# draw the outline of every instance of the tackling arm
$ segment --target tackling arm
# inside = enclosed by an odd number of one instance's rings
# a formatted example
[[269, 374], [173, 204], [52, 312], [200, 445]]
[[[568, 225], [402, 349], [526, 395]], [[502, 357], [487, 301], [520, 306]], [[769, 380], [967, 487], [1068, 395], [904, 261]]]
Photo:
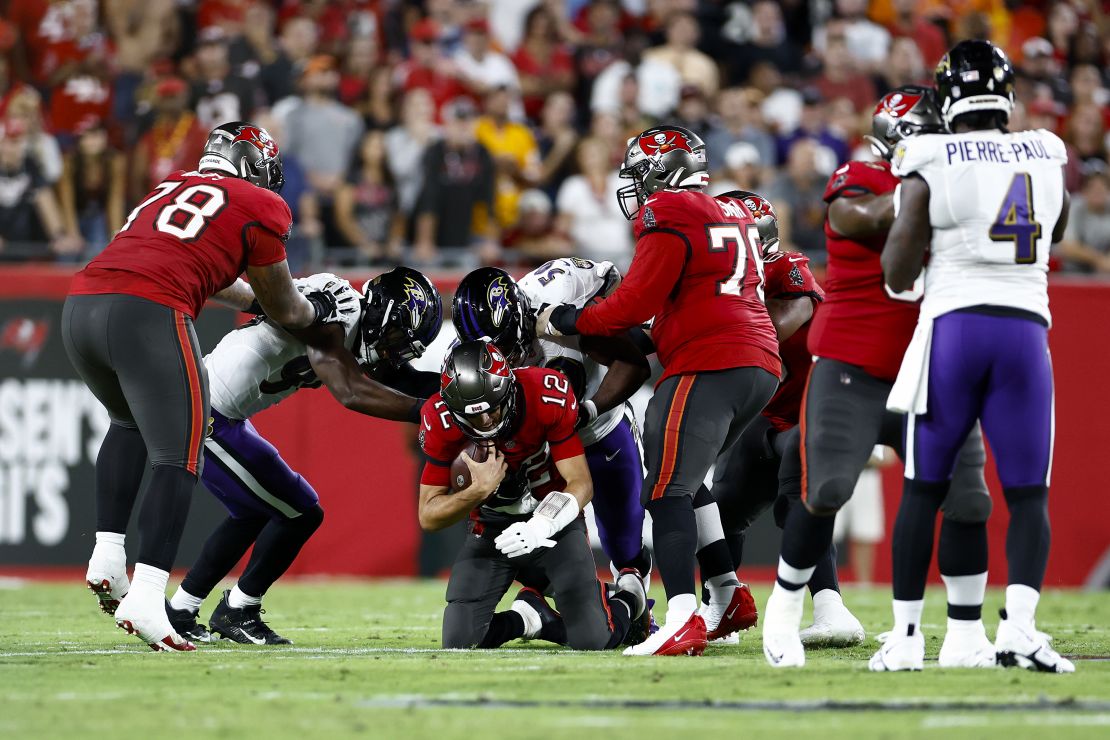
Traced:
[[932, 230], [929, 217], [929, 204], [930, 192], [928, 184], [921, 177], [909, 176], [904, 179], [896, 192], [900, 198], [898, 215], [892, 225], [881, 257], [884, 279], [891, 290], [898, 292], [911, 289], [923, 266], [925, 254], [931, 240]]
[[288, 329], [302, 329], [312, 324], [316, 318], [316, 310], [311, 302], [298, 292], [292, 280], [286, 259], [263, 267], [248, 266], [247, 271], [251, 287], [267, 317]]
[[594, 361], [607, 366], [607, 371], [595, 393], [588, 401], [594, 404], [598, 415], [606, 412], [629, 400], [651, 375], [650, 366], [644, 352], [631, 340], [626, 337], [609, 338], [604, 340], [596, 337], [583, 337], [580, 341], [580, 349]]
[[327, 324], [312, 332], [312, 343], [307, 346], [307, 355], [313, 370], [332, 395], [346, 408], [366, 415], [388, 420], [418, 423], [424, 399], [416, 399], [398, 392], [373, 380], [364, 373], [351, 353], [344, 345], [344, 333], [342, 327], [336, 324]]
[[231, 285], [213, 295], [212, 299], [226, 306], [240, 311], [249, 312], [255, 302], [255, 294], [250, 285], [238, 277]]

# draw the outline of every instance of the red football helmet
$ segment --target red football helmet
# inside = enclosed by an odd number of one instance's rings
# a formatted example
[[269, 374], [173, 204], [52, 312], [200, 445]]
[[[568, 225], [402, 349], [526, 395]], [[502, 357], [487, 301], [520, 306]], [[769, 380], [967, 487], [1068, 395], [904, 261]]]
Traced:
[[923, 133], [941, 133], [946, 129], [941, 117], [935, 91], [931, 88], [915, 85], [907, 85], [895, 89], [880, 100], [873, 113], [872, 126], [872, 135], [865, 135], [876, 155], [888, 160], [892, 157], [896, 144], [904, 138]]

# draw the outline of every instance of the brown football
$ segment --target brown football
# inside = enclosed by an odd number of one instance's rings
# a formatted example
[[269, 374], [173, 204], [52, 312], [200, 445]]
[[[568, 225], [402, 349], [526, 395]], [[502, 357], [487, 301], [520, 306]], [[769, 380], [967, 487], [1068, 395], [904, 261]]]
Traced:
[[[461, 453], [452, 463], [450, 469], [451, 483], [450, 488], [452, 492], [464, 490], [472, 484], [470, 470]], [[462, 450], [476, 462], [484, 462], [488, 455], [488, 447], [483, 444], [472, 442]]]

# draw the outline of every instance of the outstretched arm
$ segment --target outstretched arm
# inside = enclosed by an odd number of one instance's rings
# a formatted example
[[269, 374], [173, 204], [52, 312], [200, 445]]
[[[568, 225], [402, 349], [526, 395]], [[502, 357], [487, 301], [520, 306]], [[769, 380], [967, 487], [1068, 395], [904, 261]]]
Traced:
[[[580, 342], [580, 348], [594, 361], [607, 366], [607, 371], [598, 388], [588, 401], [593, 403], [596, 409], [595, 417], [616, 407], [628, 400], [647, 381], [651, 373], [647, 358], [641, 349], [627, 337], [618, 337], [602, 339], [597, 337], [583, 337]], [[581, 402], [583, 407], [587, 402]]]
[[255, 294], [250, 285], [241, 279], [237, 279], [231, 285], [213, 295], [212, 299], [226, 306], [242, 311], [248, 311], [255, 302]]
[[891, 227], [881, 258], [885, 282], [892, 291], [899, 292], [911, 289], [923, 266], [925, 254], [931, 240], [932, 230], [929, 217], [929, 204], [930, 192], [928, 184], [921, 177], [909, 176], [903, 180], [896, 192], [900, 198], [898, 215]]
[[419, 422], [421, 407], [424, 401], [400, 393], [373, 380], [364, 373], [351, 353], [344, 345], [344, 332], [339, 324], [327, 324], [312, 332], [312, 343], [307, 346], [307, 355], [314, 372], [335, 398], [348, 409], [370, 416], [395, 421]]

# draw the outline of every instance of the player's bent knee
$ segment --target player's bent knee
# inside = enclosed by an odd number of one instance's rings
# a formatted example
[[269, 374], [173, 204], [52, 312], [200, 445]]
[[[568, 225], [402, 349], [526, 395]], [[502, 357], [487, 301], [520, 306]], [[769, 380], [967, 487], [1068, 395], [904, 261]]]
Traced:
[[818, 515], [835, 513], [845, 505], [851, 497], [855, 486], [854, 481], [846, 477], [832, 478], [809, 488], [804, 503], [810, 512]]
[[989, 495], [978, 494], [958, 497], [950, 494], [947, 498], [942, 509], [944, 518], [957, 523], [968, 524], [978, 524], [988, 521], [993, 509], [993, 502]]
[[471, 626], [470, 609], [459, 603], [449, 603], [444, 612], [441, 636], [441, 642], [443, 649], [469, 649], [475, 647], [481, 638]]
[[567, 644], [571, 649], [585, 651], [598, 651], [608, 649], [610, 640], [611, 633], [606, 631], [591, 629], [589, 630], [568, 630], [567, 635]]
[[299, 516], [296, 518], [303, 528], [308, 529], [313, 532], [318, 529], [322, 523], [324, 516], [324, 510], [318, 505], [311, 508], [301, 511]]

